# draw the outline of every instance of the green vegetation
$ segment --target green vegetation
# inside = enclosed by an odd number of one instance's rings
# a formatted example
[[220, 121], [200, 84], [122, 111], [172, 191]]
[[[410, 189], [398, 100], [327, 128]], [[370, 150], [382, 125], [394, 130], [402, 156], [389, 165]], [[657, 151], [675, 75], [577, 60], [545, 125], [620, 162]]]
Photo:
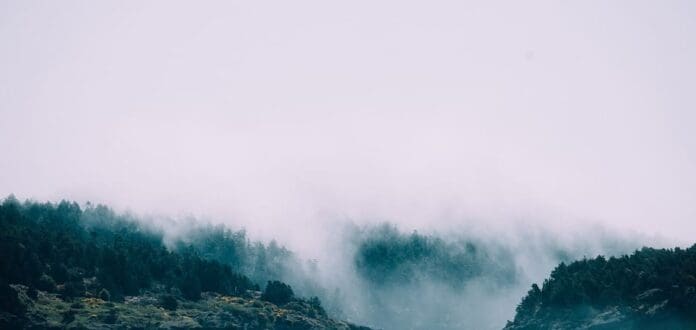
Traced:
[[294, 293], [291, 287], [284, 283], [277, 281], [268, 281], [267, 285], [261, 297], [262, 300], [268, 301], [273, 303], [277, 305], [282, 305], [288, 303], [294, 299]]
[[167, 289], [178, 289], [186, 299], [198, 299], [202, 291], [239, 295], [249, 290], [259, 290], [247, 277], [236, 272], [228, 265], [204, 259], [193, 250], [181, 249], [175, 252], [168, 250], [164, 245], [160, 234], [145, 230], [128, 218], [116, 215], [104, 206], [88, 207], [83, 211], [76, 203], [62, 202], [58, 204], [26, 202], [22, 204], [12, 198], [7, 198], [0, 206], [0, 276], [9, 283], [21, 284], [48, 291], [58, 290], [66, 297], [84, 296], [88, 291], [96, 297], [102, 289], [108, 290], [110, 298], [119, 301], [126, 295], [134, 295], [156, 283], [164, 285]]
[[[357, 277], [353, 287], [361, 290], [358, 295], [352, 295], [354, 312], [369, 323], [387, 329], [450, 329], [485, 328], [491, 327], [479, 316], [488, 313], [483, 307], [473, 312], [471, 306], [475, 300], [484, 300], [480, 297], [482, 290], [487, 295], [485, 303], [501, 297], [518, 284], [519, 275], [515, 260], [509, 249], [492, 241], [475, 240], [465, 235], [442, 236], [435, 233], [401, 232], [394, 225], [384, 224], [379, 226], [356, 228], [350, 238], [354, 248], [351, 261]], [[327, 305], [332, 306], [329, 299]]]
[[515, 320], [507, 325], [511, 329], [535, 329], [554, 322], [590, 322], [600, 314], [611, 312], [612, 318], [608, 321], [615, 322], [615, 327], [623, 326], [630, 328], [632, 324], [647, 328], [696, 328], [696, 245], [686, 249], [660, 249], [644, 248], [628, 256], [614, 257], [607, 259], [601, 256], [591, 259], [585, 259], [568, 264], [562, 263], [552, 271], [549, 279], [545, 280], [541, 289], [535, 283], [516, 309]]
[[439, 282], [456, 289], [461, 289], [469, 280], [483, 277], [500, 285], [509, 285], [516, 281], [516, 270], [513, 258], [506, 250], [484, 247], [470, 241], [458, 241], [450, 242], [434, 236], [415, 233], [407, 234], [400, 233], [393, 225], [382, 225], [366, 233], [361, 239], [355, 257], [355, 267], [361, 277], [378, 287], [407, 284], [423, 280]]
[[176, 310], [178, 307], [178, 302], [176, 299], [176, 297], [170, 294], [164, 294], [159, 297], [159, 305], [163, 308], [169, 310]]
[[223, 295], [208, 292], [202, 294], [200, 299], [196, 301], [179, 300], [170, 294], [167, 299], [178, 307], [166, 309], [154, 293], [147, 291], [138, 296], [130, 296], [122, 302], [107, 302], [97, 298], [81, 297], [65, 301], [60, 295], [41, 291], [35, 299], [27, 298], [28, 287], [20, 285], [13, 285], [9, 288], [15, 292], [26, 307], [23, 313], [23, 320], [9, 318], [7, 314], [0, 313], [0, 328], [5, 329], [31, 328], [38, 329], [59, 329], [63, 328], [78, 329], [192, 329], [196, 328], [217, 329], [318, 329], [369, 330], [369, 329], [321, 316], [321, 311], [304, 301], [294, 301], [282, 307], [258, 299]]
[[[187, 244], [180, 240], [167, 249], [162, 233], [144, 227], [132, 217], [116, 214], [106, 207], [89, 205], [83, 210], [75, 202], [46, 203], [20, 202], [11, 196], [0, 203], [0, 328], [12, 328], [28, 326], [47, 327], [70, 324], [77, 327], [98, 324], [120, 324], [127, 327], [157, 324], [166, 328], [169, 321], [176, 322], [170, 327], [227, 326], [243, 324], [261, 328], [274, 327], [275, 322], [301, 322], [333, 323], [327, 317], [317, 298], [307, 300], [295, 298], [290, 286], [278, 281], [269, 282], [264, 294], [267, 301], [287, 305], [294, 313], [260, 301], [259, 286], [243, 273], [250, 272], [261, 279], [273, 276], [273, 272], [263, 274], [263, 270], [277, 270], [287, 251], [274, 243], [267, 247], [260, 243], [250, 244], [242, 232], [235, 233], [221, 227], [199, 230], [195, 239]], [[205, 326], [212, 314], [225, 318]], [[207, 315], [200, 309], [213, 308]], [[173, 319], [171, 312], [182, 317]], [[228, 304], [219, 305], [220, 299]], [[293, 315], [289, 321], [283, 317]]]
[[189, 250], [208, 260], [214, 260], [229, 266], [250, 278], [255, 283], [265, 283], [271, 280], [285, 279], [293, 271], [292, 267], [297, 265], [299, 261], [290, 251], [273, 241], [266, 245], [259, 242], [252, 242], [248, 239], [244, 230], [234, 231], [221, 225], [215, 226], [196, 226], [190, 229], [185, 238], [174, 242], [174, 249], [180, 251]]
[[[233, 231], [222, 226], [192, 226], [185, 237], [168, 237], [129, 215], [118, 215], [105, 206], [88, 205], [83, 208], [72, 202], [48, 203], [22, 202], [10, 197], [0, 203], [0, 328], [105, 328], [154, 327], [173, 328], [218, 327], [281, 328], [322, 328], [355, 329], [359, 327], [328, 318], [319, 298], [298, 298], [293, 288], [301, 295], [323, 290], [310, 282], [315, 278], [303, 272], [301, 262], [288, 250], [274, 242], [266, 245], [248, 240], [244, 231]], [[517, 266], [510, 250], [495, 244], [463, 239], [448, 240], [432, 235], [399, 232], [393, 225], [383, 225], [356, 232], [351, 262], [357, 275], [357, 288], [366, 289], [357, 315], [376, 324], [405, 328], [459, 328], [467, 326], [466, 320], [457, 318], [462, 301], [468, 292], [492, 294], [500, 288], [513, 287], [518, 282]], [[514, 320], [507, 325], [506, 329], [641, 328], [696, 329], [696, 245], [686, 249], [644, 249], [619, 257], [585, 259], [557, 266], [541, 286], [534, 284], [518, 306]], [[331, 309], [334, 304], [329, 295], [318, 293]], [[260, 293], [258, 283], [266, 283], [264, 291]], [[467, 292], [470, 282], [475, 290]]]

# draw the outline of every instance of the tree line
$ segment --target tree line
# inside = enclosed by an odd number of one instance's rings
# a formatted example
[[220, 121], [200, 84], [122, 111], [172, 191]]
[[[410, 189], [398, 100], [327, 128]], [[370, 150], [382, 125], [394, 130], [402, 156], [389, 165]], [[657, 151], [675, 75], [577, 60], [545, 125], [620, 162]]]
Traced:
[[606, 258], [602, 255], [595, 258], [579, 260], [568, 264], [562, 263], [558, 265], [540, 287], [535, 283], [518, 306], [516, 311], [515, 322], [531, 318], [542, 313], [585, 306], [600, 310], [610, 306], [629, 306], [638, 308], [656, 303], [665, 312], [691, 322], [696, 322], [696, 244], [686, 249], [679, 248], [667, 249], [643, 248], [630, 255]]
[[[222, 227], [211, 227], [197, 230], [190, 241], [178, 240], [174, 247], [165, 245], [164, 234], [160, 231], [145, 227], [134, 217], [117, 214], [105, 206], [88, 204], [83, 209], [76, 202], [43, 203], [32, 201], [21, 202], [11, 195], [0, 203], [0, 294], [9, 294], [8, 284], [24, 284], [32, 289], [59, 293], [66, 298], [90, 295], [104, 299], [121, 300], [128, 295], [138, 295], [143, 290], [157, 288], [189, 300], [197, 300], [205, 290], [227, 295], [244, 295], [249, 290], [259, 290], [259, 283], [268, 283], [265, 296], [277, 301], [295, 299], [291, 288], [285, 284], [270, 279], [283, 271], [284, 258], [289, 258], [290, 252], [274, 243], [268, 246], [250, 242], [243, 231], [234, 232]], [[2, 305], [5, 310], [14, 307]]]

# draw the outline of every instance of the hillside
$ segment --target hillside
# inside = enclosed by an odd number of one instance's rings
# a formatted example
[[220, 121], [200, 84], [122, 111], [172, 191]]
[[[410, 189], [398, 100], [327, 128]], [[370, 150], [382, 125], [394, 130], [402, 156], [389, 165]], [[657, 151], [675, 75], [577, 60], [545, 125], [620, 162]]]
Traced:
[[561, 263], [544, 282], [540, 289], [535, 283], [517, 308], [514, 320], [508, 323], [505, 329], [690, 329], [696, 329], [696, 245], [686, 249], [660, 249], [644, 248], [628, 256], [614, 257], [607, 259], [601, 256], [591, 259], [585, 259], [567, 264]]
[[[162, 233], [144, 227], [126, 216], [116, 216], [106, 207], [89, 205], [83, 210], [75, 202], [50, 203], [20, 202], [10, 196], [0, 204], [0, 328], [197, 328], [302, 329], [355, 329], [362, 328], [329, 318], [317, 297], [297, 298], [290, 286], [278, 281], [267, 281], [262, 292], [259, 284], [241, 272], [245, 269], [207, 257], [193, 244], [178, 243], [175, 247], [166, 247]], [[256, 243], [256, 254], [284, 250], [277, 247], [268, 248]], [[262, 262], [257, 269], [273, 269], [271, 262]], [[251, 254], [245, 253], [244, 261]], [[267, 272], [264, 277], [274, 276]]]
[[85, 329], [107, 329], [142, 328], [179, 329], [206, 328], [211, 329], [345, 329], [364, 330], [369, 328], [356, 326], [349, 323], [334, 320], [326, 316], [321, 308], [308, 302], [299, 300], [287, 303], [280, 306], [260, 299], [260, 295], [243, 297], [222, 295], [210, 292], [203, 293], [201, 299], [193, 301], [172, 297], [168, 301], [156, 293], [145, 292], [137, 296], [130, 296], [121, 302], [113, 302], [89, 295], [65, 299], [59, 294], [42, 291], [35, 291], [23, 285], [11, 285], [9, 290], [17, 296], [12, 303], [23, 311], [13, 313], [3, 312], [0, 316], [0, 328], [6, 329], [25, 328], [58, 329], [62, 328]]

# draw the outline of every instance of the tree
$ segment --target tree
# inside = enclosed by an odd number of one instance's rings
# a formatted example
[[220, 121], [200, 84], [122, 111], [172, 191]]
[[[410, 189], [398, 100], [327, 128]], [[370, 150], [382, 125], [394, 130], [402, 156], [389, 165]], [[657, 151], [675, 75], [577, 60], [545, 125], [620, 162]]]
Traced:
[[161, 307], [166, 309], [169, 310], [176, 310], [178, 307], [178, 302], [176, 298], [173, 295], [169, 294], [164, 294], [159, 297], [159, 303]]
[[288, 285], [279, 281], [268, 281], [266, 288], [262, 294], [261, 299], [278, 305], [282, 305], [289, 302], [294, 299], [294, 293], [290, 285]]
[[181, 290], [183, 297], [189, 300], [199, 300], [201, 297], [201, 284], [199, 278], [190, 274], [184, 278], [184, 279], [181, 285]]
[[106, 289], [101, 289], [99, 293], [99, 297], [100, 299], [108, 302], [111, 298], [110, 292]]
[[37, 283], [36, 282], [36, 287], [40, 290], [51, 292], [55, 291], [56, 289], [56, 284], [53, 278], [46, 274], [42, 274], [44, 275], [41, 275]]

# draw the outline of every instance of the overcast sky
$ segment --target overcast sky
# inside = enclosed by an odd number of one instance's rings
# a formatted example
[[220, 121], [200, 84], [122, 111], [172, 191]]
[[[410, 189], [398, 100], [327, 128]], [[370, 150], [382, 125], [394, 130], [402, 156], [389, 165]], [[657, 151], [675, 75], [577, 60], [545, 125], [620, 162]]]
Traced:
[[541, 221], [595, 223], [686, 240], [696, 237], [696, 7], [692, 1], [568, 1], [530, 2], [400, 1], [254, 1], [188, 2], [0, 1], [0, 194], [43, 200], [69, 199], [107, 203], [121, 210], [172, 215], [192, 214], [244, 224], [252, 230], [282, 232], [317, 224], [330, 225], [335, 219], [388, 220], [413, 227]]

